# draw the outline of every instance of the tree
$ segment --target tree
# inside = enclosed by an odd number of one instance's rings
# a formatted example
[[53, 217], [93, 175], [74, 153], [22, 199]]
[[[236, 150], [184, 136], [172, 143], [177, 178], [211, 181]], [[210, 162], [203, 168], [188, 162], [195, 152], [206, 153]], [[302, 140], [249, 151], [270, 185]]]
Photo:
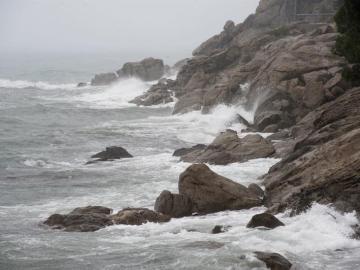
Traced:
[[348, 68], [344, 70], [343, 75], [349, 81], [356, 85], [360, 85], [360, 72], [359, 74], [360, 66], [360, 0], [344, 0], [342, 6], [337, 13], [335, 17], [335, 21], [337, 25], [338, 30], [340, 34], [336, 42], [336, 53], [337, 53], [343, 56], [347, 59], [349, 63], [354, 64], [352, 68]]

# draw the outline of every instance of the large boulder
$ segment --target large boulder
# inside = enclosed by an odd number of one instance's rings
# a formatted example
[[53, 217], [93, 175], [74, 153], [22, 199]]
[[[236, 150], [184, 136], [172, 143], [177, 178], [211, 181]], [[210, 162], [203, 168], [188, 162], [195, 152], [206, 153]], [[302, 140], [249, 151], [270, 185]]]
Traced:
[[193, 205], [193, 204], [190, 198], [185, 195], [173, 194], [171, 192], [164, 190], [159, 196], [156, 200], [154, 210], [155, 208], [155, 211], [169, 216], [177, 218], [192, 215]]
[[96, 160], [89, 161], [87, 164], [90, 164], [101, 161], [111, 161], [117, 159], [128, 158], [132, 158], [133, 156], [125, 149], [121, 147], [116, 146], [106, 147], [105, 151], [100, 152], [90, 157]]
[[278, 219], [276, 217], [269, 213], [261, 213], [263, 214], [258, 214], [253, 216], [247, 225], [247, 228], [254, 228], [261, 227], [265, 227], [269, 229], [273, 229], [280, 226], [285, 226], [285, 224], [283, 223]]
[[139, 62], [131, 62], [125, 63], [121, 69], [117, 71], [117, 75], [121, 78], [126, 77], [136, 77], [142, 79], [140, 80], [149, 81], [153, 81], [158, 80], [164, 75], [165, 71], [165, 66], [163, 62], [164, 61], [160, 59], [150, 58], [146, 58]]
[[191, 199], [194, 205], [193, 212], [197, 212], [203, 214], [227, 210], [236, 210], [247, 209], [261, 205], [262, 201], [258, 196], [254, 194], [246, 187], [231, 180], [217, 174], [209, 169], [209, 167], [204, 164], [194, 164], [189, 167], [180, 175], [178, 184], [180, 195], [184, 195]]
[[282, 160], [271, 168], [264, 180], [266, 191], [266, 205], [274, 212], [282, 211], [287, 208], [292, 209], [294, 214], [307, 210], [313, 202], [325, 204], [332, 204], [342, 211], [360, 211], [360, 89], [355, 87], [333, 101], [325, 104], [310, 113], [291, 130], [293, 141], [293, 149], [286, 154]]
[[149, 222], [156, 223], [162, 223], [170, 221], [171, 217], [160, 213], [155, 212], [151, 210], [144, 208], [127, 208], [120, 211], [116, 214], [111, 217], [113, 221], [115, 224], [134, 225], [141, 225]]
[[193, 150], [189, 149], [189, 151], [183, 151], [185, 154], [180, 157], [182, 161], [194, 163], [207, 163], [211, 164], [224, 165], [237, 162], [245, 162], [251, 159], [260, 158], [265, 158], [271, 156], [275, 151], [275, 150], [271, 142], [265, 139], [259, 134], [248, 135], [243, 138], [239, 138], [235, 130], [227, 130], [216, 137], [214, 141], [203, 150], [197, 148]]
[[256, 258], [262, 261], [266, 264], [267, 268], [273, 270], [290, 270], [292, 266], [292, 265], [285, 257], [277, 253], [257, 252], [255, 252], [255, 254]]

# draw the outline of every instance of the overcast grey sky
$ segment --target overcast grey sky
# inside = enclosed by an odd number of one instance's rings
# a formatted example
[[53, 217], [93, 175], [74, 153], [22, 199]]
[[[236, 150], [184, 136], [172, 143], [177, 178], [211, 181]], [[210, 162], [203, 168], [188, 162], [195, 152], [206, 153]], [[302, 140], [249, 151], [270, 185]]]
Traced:
[[55, 52], [89, 53], [96, 52], [132, 52], [143, 51], [147, 53], [163, 51], [169, 53], [174, 51], [189, 52], [202, 42], [212, 35], [220, 31], [226, 20], [231, 19], [237, 22], [243, 21], [249, 14], [254, 12], [259, 0], [254, 0], [0, 0], [0, 49], [1, 53], [14, 52], [46, 52], [50, 53]]

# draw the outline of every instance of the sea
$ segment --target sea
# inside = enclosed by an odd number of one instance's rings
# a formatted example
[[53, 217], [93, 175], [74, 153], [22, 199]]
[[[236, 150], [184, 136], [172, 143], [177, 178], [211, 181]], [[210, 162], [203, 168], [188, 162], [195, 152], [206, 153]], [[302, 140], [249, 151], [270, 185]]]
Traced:
[[[99, 205], [112, 208], [117, 211], [127, 207], [144, 207], [153, 209], [156, 198], [164, 189], [177, 193], [179, 176], [189, 165], [172, 156], [174, 150], [200, 143], [210, 143], [221, 131], [230, 128], [238, 131], [240, 136], [245, 136], [241, 131], [244, 127], [235, 122], [238, 112], [252, 122], [253, 112], [245, 111], [240, 105], [230, 106], [220, 105], [207, 114], [195, 112], [172, 116], [173, 103], [149, 107], [139, 107], [128, 102], [147, 90], [154, 82], [144, 82], [135, 78], [124, 79], [110, 86], [89, 86], [78, 88], [77, 82], [89, 82], [94, 74], [118, 69], [129, 57], [109, 55], [92, 55], [80, 57], [71, 54], [55, 56], [44, 55], [0, 56], [0, 270], [48, 270], [193, 269], [245, 269], [265, 270], [267, 266], [256, 259], [253, 252], [259, 251], [280, 253], [293, 263], [293, 269], [336, 270], [360, 270], [360, 241], [351, 238], [353, 226], [357, 221], [354, 213], [343, 214], [335, 211], [331, 206], [314, 204], [308, 212], [291, 218], [288, 211], [276, 216], [287, 225], [273, 230], [251, 229], [245, 227], [253, 215], [266, 211], [264, 207], [238, 211], [228, 211], [202, 216], [179, 218], [163, 224], [148, 223], [141, 226], [115, 225], [95, 232], [81, 233], [52, 230], [41, 224], [52, 213], [65, 214], [77, 207]], [[209, 165], [213, 171], [244, 185], [255, 183], [262, 185], [261, 178], [279, 159], [268, 158], [222, 166]], [[85, 165], [92, 155], [103, 150], [109, 146], [122, 146], [132, 154], [135, 158]], [[228, 232], [214, 235], [210, 233], [215, 224], [228, 227]]]

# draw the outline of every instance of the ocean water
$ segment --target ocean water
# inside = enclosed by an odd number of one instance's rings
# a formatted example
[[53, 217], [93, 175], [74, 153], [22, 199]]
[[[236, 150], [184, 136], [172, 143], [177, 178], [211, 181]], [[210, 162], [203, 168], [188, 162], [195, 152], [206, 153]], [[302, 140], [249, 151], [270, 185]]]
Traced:
[[[206, 116], [196, 112], [175, 116], [171, 115], [173, 104], [145, 108], [132, 105], [127, 102], [145, 91], [151, 84], [135, 79], [124, 80], [112, 86], [76, 88], [76, 82], [89, 80], [94, 73], [111, 68], [109, 63], [96, 66], [79, 66], [78, 61], [69, 60], [65, 66], [57, 60], [42, 62], [32, 60], [23, 65], [19, 62], [1, 62], [0, 75], [0, 270], [108, 269], [266, 269], [265, 265], [254, 258], [253, 251], [268, 251], [281, 253], [294, 263], [297, 269], [360, 269], [360, 242], [350, 238], [352, 231], [351, 226], [357, 222], [354, 214], [340, 214], [328, 206], [314, 205], [309, 212], [291, 218], [287, 212], [277, 216], [287, 225], [270, 231], [245, 228], [252, 215], [265, 211], [262, 207], [241, 211], [228, 211], [205, 216], [175, 219], [165, 224], [146, 224], [142, 226], [114, 226], [90, 233], [69, 233], [51, 230], [40, 224], [52, 213], [66, 213], [76, 207], [91, 205], [100, 205], [110, 207], [116, 211], [126, 207], [146, 207], [153, 208], [156, 197], [165, 189], [176, 192], [179, 174], [189, 166], [171, 155], [175, 149], [199, 143], [210, 143], [220, 131], [230, 127], [239, 131], [243, 128], [234, 122], [237, 113], [245, 113], [241, 107], [219, 106]], [[210, 166], [214, 171], [242, 184], [261, 183], [260, 178], [278, 159], [254, 159], [245, 163], [222, 166]], [[111, 145], [124, 146], [135, 158], [84, 166], [91, 155]], [[215, 225], [231, 226], [227, 233], [215, 235], [209, 233]], [[252, 118], [251, 112], [247, 112], [246, 117]]]

